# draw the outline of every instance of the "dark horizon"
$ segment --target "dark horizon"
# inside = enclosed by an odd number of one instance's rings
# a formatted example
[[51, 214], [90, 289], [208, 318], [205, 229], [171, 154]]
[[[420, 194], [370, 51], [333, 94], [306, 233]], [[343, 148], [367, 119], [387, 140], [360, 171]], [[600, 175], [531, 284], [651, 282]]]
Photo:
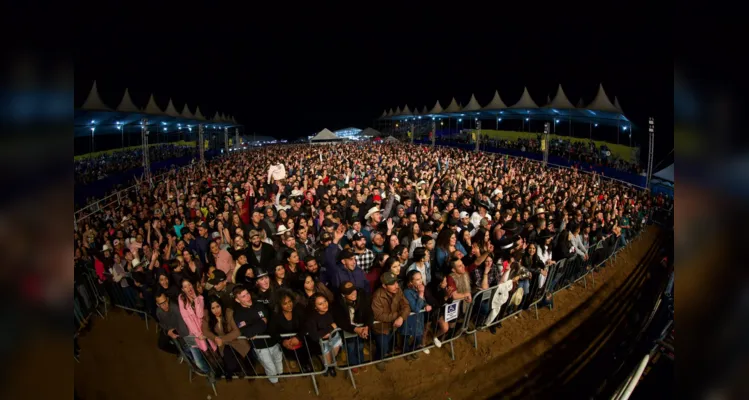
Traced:
[[[128, 20], [102, 20], [83, 25], [79, 34], [89, 39], [75, 53], [75, 105], [80, 107], [95, 79], [102, 99], [111, 107], [116, 107], [126, 87], [136, 105], [144, 106], [152, 92], [163, 111], [170, 97], [180, 112], [186, 101], [193, 113], [197, 105], [208, 119], [217, 111], [234, 116], [247, 133], [293, 139], [312, 134], [324, 128], [335, 130], [352, 126], [363, 129], [372, 126], [383, 110], [405, 106], [431, 109], [437, 100], [445, 108], [454, 97], [465, 106], [472, 93], [483, 106], [489, 102], [497, 89], [507, 105], [516, 102], [525, 86], [539, 107], [555, 94], [560, 82], [573, 105], [581, 98], [589, 104], [601, 83], [613, 104], [615, 95], [634, 126], [633, 141], [647, 150], [647, 118], [653, 115], [656, 119], [656, 135], [656, 162], [673, 149], [672, 122], [672, 65], [659, 61], [666, 44], [653, 21], [610, 20], [602, 27], [588, 21], [581, 32], [575, 32], [572, 24], [527, 32], [522, 39], [506, 40], [504, 32], [471, 31], [472, 40], [459, 34], [441, 35], [439, 40], [426, 40], [434, 35], [419, 33], [418, 47], [414, 44], [415, 32], [426, 32], [432, 23], [415, 20], [405, 29], [368, 31], [324, 28], [313, 13], [303, 21], [295, 21], [281, 31], [260, 25], [239, 29], [230, 23], [217, 27], [195, 29], [165, 26], [153, 32], [128, 30]], [[550, 39], [558, 29], [567, 29], [570, 37], [590, 37], [573, 45]], [[169, 45], [143, 48], [143, 43], [163, 35], [169, 31]], [[102, 33], [127, 30], [129, 35], [112, 36]], [[526, 25], [504, 25], [509, 33]]]

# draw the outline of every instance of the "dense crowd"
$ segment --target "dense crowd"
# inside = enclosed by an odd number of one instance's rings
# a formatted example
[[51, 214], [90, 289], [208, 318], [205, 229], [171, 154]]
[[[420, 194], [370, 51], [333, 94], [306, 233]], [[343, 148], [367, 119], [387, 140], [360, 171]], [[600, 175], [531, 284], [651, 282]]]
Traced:
[[[79, 159], [74, 162], [74, 180], [76, 185], [83, 185], [91, 183], [104, 178], [110, 175], [122, 172], [142, 166], [143, 151], [139, 147], [138, 149], [124, 150], [99, 155], [95, 157], [88, 157]], [[149, 147], [149, 159], [151, 163], [189, 155], [196, 153], [194, 146], [182, 146], [170, 144], [163, 144]]]
[[281, 357], [300, 360], [302, 371], [311, 368], [305, 347], [323, 343], [312, 351], [329, 365], [344, 345], [351, 366], [363, 361], [362, 342], [374, 338], [373, 359], [385, 357], [396, 335], [406, 336], [412, 349], [418, 349], [428, 333], [437, 345], [449, 329], [439, 314], [435, 329], [427, 330], [409, 317], [410, 311], [438, 312], [445, 303], [458, 299], [470, 304], [476, 291], [504, 283], [512, 288], [545, 281], [550, 266], [562, 259], [590, 257], [588, 251], [596, 242], [612, 246], [625, 244], [633, 228], [645, 224], [649, 209], [669, 200], [574, 169], [550, 169], [527, 159], [513, 159], [495, 154], [397, 144], [385, 145], [359, 143], [318, 147], [299, 145], [251, 150], [179, 170], [152, 189], [145, 186], [119, 209], [108, 209], [80, 223], [75, 230], [75, 266], [77, 279], [91, 272], [112, 296], [120, 291], [130, 307], [143, 309], [160, 322], [160, 349], [175, 353], [175, 342], [204, 372], [210, 369], [203, 354], [214, 351], [221, 356], [224, 371], [233, 371], [259, 362], [273, 383], [284, 369]]

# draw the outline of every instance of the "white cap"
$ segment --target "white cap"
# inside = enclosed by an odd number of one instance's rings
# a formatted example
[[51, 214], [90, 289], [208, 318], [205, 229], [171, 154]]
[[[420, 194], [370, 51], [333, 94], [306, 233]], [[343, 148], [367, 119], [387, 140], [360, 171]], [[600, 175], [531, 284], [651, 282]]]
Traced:
[[459, 216], [462, 220], [462, 218], [466, 218], [469, 217], [469, 214], [465, 211], [462, 212], [461, 211]]

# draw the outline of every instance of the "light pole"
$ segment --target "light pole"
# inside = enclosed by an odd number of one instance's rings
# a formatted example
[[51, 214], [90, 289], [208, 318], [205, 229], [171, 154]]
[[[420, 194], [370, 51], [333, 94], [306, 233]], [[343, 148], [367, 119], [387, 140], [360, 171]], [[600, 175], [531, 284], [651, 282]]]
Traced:
[[91, 127], [91, 133], [92, 131], [91, 138], [91, 152], [93, 153], [95, 150], [95, 139], [94, 137], [95, 127]]

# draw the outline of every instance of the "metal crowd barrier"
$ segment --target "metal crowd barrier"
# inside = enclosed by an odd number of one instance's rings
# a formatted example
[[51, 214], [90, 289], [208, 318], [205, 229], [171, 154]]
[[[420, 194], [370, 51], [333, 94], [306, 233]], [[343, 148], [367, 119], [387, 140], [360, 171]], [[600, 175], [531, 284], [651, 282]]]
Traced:
[[[93, 276], [89, 271], [85, 271], [74, 284], [74, 319], [76, 326], [76, 332], [80, 331], [88, 322], [91, 316], [97, 314], [103, 319], [107, 313], [106, 306], [106, 302], [104, 297], [100, 291]], [[103, 315], [101, 308], [105, 309]]]
[[[218, 396], [215, 385], [217, 379], [268, 379], [273, 383], [277, 383], [279, 378], [310, 377], [316, 394], [319, 395], [316, 377], [320, 375], [327, 375], [329, 371], [335, 367], [335, 358], [328, 364], [321, 352], [337, 335], [343, 344], [340, 328], [331, 331], [330, 338], [315, 343], [306, 335], [302, 336], [303, 346], [293, 351], [282, 346], [281, 342], [286, 339], [300, 336], [295, 333], [280, 334], [277, 340], [269, 335], [259, 335], [250, 339], [241, 336], [235, 341], [246, 341], [250, 351], [244, 357], [231, 346], [232, 342], [224, 343], [222, 355], [218, 347], [214, 351], [209, 340], [205, 341], [206, 351], [200, 349], [197, 342], [202, 339], [192, 336], [172, 340], [178, 349], [182, 358], [187, 361], [189, 368], [189, 379], [191, 383], [194, 375], [206, 377], [213, 390], [214, 394]], [[255, 344], [262, 341], [262, 349]], [[269, 345], [269, 340], [276, 343]]]
[[[444, 305], [438, 309], [434, 308], [429, 312], [422, 309], [417, 312], [411, 312], [400, 327], [394, 327], [393, 322], [374, 321], [374, 326], [370, 327], [368, 337], [363, 339], [353, 332], [344, 332], [344, 344], [342, 351], [345, 355], [344, 360], [337, 362], [335, 368], [341, 371], [346, 371], [354, 388], [357, 388], [353, 370], [381, 363], [385, 363], [398, 358], [416, 355], [420, 352], [429, 352], [437, 346], [434, 340], [436, 336], [441, 347], [447, 344], [450, 346], [450, 357], [454, 360], [454, 341], [463, 335], [467, 320], [466, 308], [467, 303], [458, 300]], [[451, 315], [456, 314], [456, 319], [446, 322], [446, 314], [443, 310], [452, 310]], [[446, 323], [447, 331], [437, 336], [436, 333], [441, 332], [440, 326], [445, 327]], [[377, 335], [375, 327], [379, 325], [380, 332], [388, 331]], [[357, 353], [353, 357], [351, 353]]]
[[155, 299], [154, 295], [147, 292], [145, 296], [141, 297], [133, 282], [130, 278], [130, 273], [126, 273], [124, 277], [119, 281], [115, 281], [114, 276], [106, 271], [104, 274], [105, 279], [102, 285], [107, 294], [111, 305], [139, 315], [144, 319], [147, 331], [149, 328], [149, 316], [155, 315]]

